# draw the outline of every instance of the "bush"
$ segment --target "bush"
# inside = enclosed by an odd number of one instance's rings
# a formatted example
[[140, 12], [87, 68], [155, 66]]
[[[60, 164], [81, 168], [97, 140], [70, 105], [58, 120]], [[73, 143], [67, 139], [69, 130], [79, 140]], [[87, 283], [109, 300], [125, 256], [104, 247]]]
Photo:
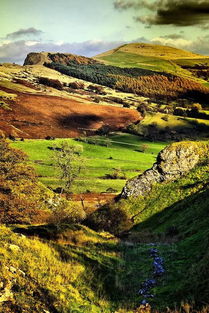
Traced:
[[143, 118], [146, 116], [147, 108], [144, 104], [142, 104], [137, 107], [137, 111], [140, 113]]
[[85, 86], [83, 82], [76, 81], [74, 82], [70, 82], [68, 85], [69, 88], [76, 89], [84, 89]]
[[40, 77], [38, 80], [39, 83], [44, 85], [60, 90], [64, 89], [63, 88], [62, 83], [58, 80], [52, 79], [45, 77]]
[[91, 214], [86, 221], [86, 224], [91, 227], [98, 231], [107, 231], [116, 235], [118, 235], [127, 230], [132, 226], [132, 224], [125, 211], [121, 210], [120, 208], [116, 208], [107, 206], [105, 206]]
[[111, 173], [106, 174], [105, 177], [107, 179], [125, 179], [127, 178], [124, 172], [120, 169], [113, 169], [115, 170]]
[[86, 218], [86, 214], [84, 210], [78, 205], [74, 204], [72, 204], [68, 201], [63, 199], [58, 198], [60, 199], [54, 200], [54, 207], [53, 207], [51, 216], [49, 218], [48, 222], [55, 225], [64, 224], [68, 224], [80, 222]]
[[88, 88], [88, 90], [92, 91], [98, 94], [104, 94], [104, 90], [103, 86], [97, 85], [89, 85]]
[[103, 135], [108, 135], [110, 132], [110, 126], [108, 125], [103, 125], [97, 130], [97, 134], [102, 136]]
[[50, 192], [38, 182], [34, 169], [27, 164], [27, 156], [21, 151], [10, 148], [7, 142], [1, 139], [0, 144], [0, 223], [10, 224], [19, 223], [32, 223], [42, 210], [47, 208], [46, 201], [49, 196], [51, 196], [51, 192]]

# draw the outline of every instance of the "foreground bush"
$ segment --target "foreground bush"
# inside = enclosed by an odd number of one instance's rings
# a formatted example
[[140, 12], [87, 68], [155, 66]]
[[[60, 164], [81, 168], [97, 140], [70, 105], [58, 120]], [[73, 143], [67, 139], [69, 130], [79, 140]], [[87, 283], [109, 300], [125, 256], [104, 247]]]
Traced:
[[18, 150], [10, 148], [7, 142], [1, 139], [0, 144], [0, 223], [10, 224], [15, 223], [29, 223], [35, 220], [43, 209], [46, 209], [45, 201], [49, 195], [49, 193], [46, 188], [39, 184], [35, 172], [33, 168], [27, 164], [27, 156], [22, 152]]

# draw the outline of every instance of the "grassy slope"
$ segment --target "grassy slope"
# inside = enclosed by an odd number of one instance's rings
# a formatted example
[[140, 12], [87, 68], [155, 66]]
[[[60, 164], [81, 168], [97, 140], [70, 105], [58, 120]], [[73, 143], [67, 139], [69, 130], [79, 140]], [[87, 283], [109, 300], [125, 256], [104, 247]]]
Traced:
[[108, 64], [121, 67], [130, 67], [141, 68], [155, 71], [171, 73], [180, 76], [191, 78], [192, 76], [190, 72], [182, 68], [172, 61], [158, 58], [159, 57], [147, 56], [143, 56], [132, 53], [128, 53], [120, 51], [118, 51], [110, 55], [101, 57], [98, 57], [98, 59], [103, 61]]
[[[133, 215], [142, 210], [135, 219], [135, 226], [132, 230], [126, 242], [119, 242], [105, 233], [96, 233], [83, 226], [63, 226], [57, 229], [44, 226], [29, 227], [18, 231], [23, 233], [32, 235], [32, 239], [11, 233], [9, 229], [2, 227], [0, 238], [1, 245], [0, 254], [2, 272], [6, 282], [12, 281], [14, 285], [19, 287], [13, 287], [13, 302], [19, 307], [25, 308], [28, 313], [39, 312], [44, 309], [54, 312], [105, 313], [114, 312], [118, 306], [125, 309], [119, 312], [133, 313], [133, 309], [137, 307], [142, 299], [137, 293], [142, 282], [151, 276], [152, 268], [152, 261], [149, 256], [150, 242], [155, 242], [165, 261], [166, 274], [162, 278], [152, 292], [156, 296], [151, 300], [151, 304], [159, 309], [175, 305], [180, 306], [181, 302], [195, 302], [203, 305], [208, 303], [209, 291], [208, 281], [209, 235], [208, 227], [209, 223], [208, 210], [209, 188], [208, 190], [209, 180], [208, 160], [203, 158], [203, 162], [185, 176], [173, 183], [155, 185], [152, 192], [147, 197], [121, 201], [119, 207]], [[16, 274], [12, 274], [7, 266], [17, 268]], [[38, 234], [46, 241], [41, 242], [33, 236]], [[170, 231], [171, 227], [175, 227], [175, 234]], [[53, 241], [46, 242], [47, 238]], [[24, 271], [24, 275], [19, 270]], [[17, 279], [17, 284], [13, 279]], [[4, 304], [8, 307], [9, 303]]]
[[[137, 214], [135, 218], [135, 226], [132, 230], [128, 240], [139, 242], [134, 245], [134, 248], [125, 250], [126, 259], [128, 260], [134, 252], [135, 254], [136, 265], [126, 264], [130, 272], [130, 285], [128, 289], [135, 285], [141, 278], [136, 277], [136, 269], [142, 267], [142, 261], [146, 263], [140, 257], [146, 243], [151, 242], [155, 242], [161, 254], [165, 260], [166, 275], [163, 278], [158, 286], [154, 289], [155, 297], [151, 303], [159, 308], [174, 305], [175, 302], [180, 306], [181, 301], [192, 303], [193, 299], [197, 304], [204, 305], [208, 304], [209, 292], [209, 284], [207, 279], [209, 272], [208, 262], [209, 254], [208, 244], [209, 240], [209, 233], [208, 229], [209, 223], [208, 213], [209, 193], [208, 185], [209, 183], [208, 159], [204, 161], [188, 174], [175, 182], [164, 184], [154, 186], [152, 192], [148, 196], [130, 200], [124, 200], [119, 204], [125, 211], [132, 215]], [[149, 248], [147, 246], [147, 258]]]
[[192, 73], [185, 69], [181, 68], [181, 65], [193, 64], [197, 62], [201, 63], [208, 63], [209, 58], [191, 53], [191, 52], [165, 46], [145, 44], [127, 44], [116, 49], [108, 51], [95, 57], [95, 58], [108, 64], [117, 66], [122, 67], [135, 67], [157, 71], [170, 73], [179, 76], [192, 79], [200, 82], [205, 83], [205, 80], [199, 79], [192, 75]]
[[[110, 137], [111, 140], [119, 142], [120, 143], [113, 143], [108, 147], [78, 142], [72, 139], [56, 139], [55, 141], [39, 140], [27, 140], [24, 142], [15, 142], [12, 146], [22, 149], [29, 155], [30, 159], [34, 162], [41, 181], [48, 186], [55, 187], [60, 186], [56, 172], [51, 164], [52, 164], [52, 157], [54, 153], [46, 147], [50, 146], [59, 145], [59, 143], [65, 140], [74, 145], [82, 145], [84, 150], [83, 156], [86, 158], [85, 164], [86, 168], [81, 177], [76, 182], [74, 190], [76, 192], [84, 192], [88, 189], [92, 192], [103, 192], [110, 187], [119, 192], [124, 185], [125, 181], [120, 179], [113, 180], [107, 179], [101, 179], [107, 174], [113, 172], [113, 168], [119, 168], [125, 172], [127, 179], [134, 176], [150, 167], [159, 151], [165, 146], [165, 143], [152, 143], [140, 140], [137, 136], [126, 134], [118, 134]], [[139, 149], [142, 144], [148, 144], [148, 149], [143, 153], [134, 150]], [[105, 138], [101, 138], [98, 138], [102, 143]], [[123, 143], [131, 144], [127, 145]], [[109, 159], [111, 157], [114, 159]]]
[[158, 57], [162, 59], [169, 59], [173, 60], [181, 58], [194, 58], [192, 59], [199, 58], [204, 58], [206, 57], [187, 51], [172, 47], [153, 44], [139, 43], [133, 43], [129, 44], [125, 44], [117, 48], [98, 55], [100, 58], [100, 56], [112, 54], [114, 52], [120, 51], [132, 53], [145, 56], [149, 56]]
[[[83, 226], [75, 225], [73, 226], [64, 226], [58, 230], [45, 227], [37, 227], [33, 230], [34, 234], [38, 232], [42, 234], [57, 233], [58, 241], [51, 242], [41, 241], [37, 238], [29, 238], [12, 233], [8, 228], [1, 226], [0, 237], [1, 246], [0, 249], [1, 270], [4, 287], [9, 291], [8, 301], [0, 304], [0, 308], [1, 312], [13, 313], [20, 312], [35, 313], [39, 312], [70, 313], [109, 313], [114, 311], [110, 300], [114, 295], [109, 285], [114, 286], [115, 275], [120, 259], [117, 247], [118, 243], [116, 239], [112, 238], [106, 233], [96, 233]], [[24, 232], [24, 228], [20, 231]]]
[[[172, 130], [184, 133], [187, 131], [188, 134], [189, 135], [188, 131], [193, 129], [193, 128], [197, 126], [200, 128], [203, 126], [209, 127], [209, 120], [206, 120], [193, 118], [178, 116], [167, 114], [161, 113], [157, 112], [159, 113], [147, 113], [146, 117], [141, 122], [136, 125], [130, 126], [139, 134], [146, 134], [146, 128], [153, 123], [156, 123], [156, 127], [162, 130], [168, 127]], [[201, 134], [202, 138], [207, 137], [208, 133], [207, 129], [204, 130], [204, 127], [202, 127], [202, 132]], [[164, 120], [165, 117], [167, 117], [167, 121]], [[208, 110], [204, 112], [208, 113]]]

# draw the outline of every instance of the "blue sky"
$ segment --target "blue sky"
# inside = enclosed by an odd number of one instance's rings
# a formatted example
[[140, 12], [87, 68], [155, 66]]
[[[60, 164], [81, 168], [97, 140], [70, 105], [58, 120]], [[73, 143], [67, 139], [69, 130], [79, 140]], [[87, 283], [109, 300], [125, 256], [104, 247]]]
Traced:
[[209, 0], [130, 0], [61, 0], [57, 1], [47, 0], [0, 0], [1, 11], [0, 28], [0, 62], [16, 62], [21, 64], [28, 53], [32, 51], [70, 52], [88, 56], [92, 56], [120, 45], [121, 44], [131, 42], [148, 42], [169, 45], [209, 55], [209, 19]]

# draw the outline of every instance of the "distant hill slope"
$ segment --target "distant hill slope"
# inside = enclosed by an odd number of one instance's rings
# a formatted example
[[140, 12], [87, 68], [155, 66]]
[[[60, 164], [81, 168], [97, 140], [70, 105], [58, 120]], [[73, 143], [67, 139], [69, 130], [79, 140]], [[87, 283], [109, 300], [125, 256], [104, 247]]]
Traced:
[[[90, 84], [80, 80], [75, 81], [84, 84], [86, 89], [77, 90], [68, 88], [68, 83], [75, 82], [74, 78], [66, 76], [40, 65], [30, 66], [20, 66], [9, 64], [4, 65], [0, 65], [0, 136], [10, 136], [28, 138], [45, 138], [46, 136], [59, 137], [76, 137], [80, 135], [85, 131], [91, 132], [99, 128], [104, 125], [109, 125], [110, 129], [126, 128], [130, 124], [142, 119], [140, 113], [135, 110], [127, 108], [123, 108], [121, 104], [111, 105], [113, 103], [106, 101], [101, 96], [101, 101], [98, 105], [94, 100], [97, 96], [93, 91], [88, 91], [88, 85]], [[39, 80], [41, 78], [49, 79], [48, 81], [55, 81], [60, 89], [53, 88], [49, 86], [41, 84]], [[111, 95], [112, 90], [108, 90], [108, 95]]]
[[1, 131], [7, 135], [11, 134], [16, 137], [33, 138], [44, 138], [47, 136], [60, 137], [75, 137], [80, 135], [86, 129], [95, 130], [104, 125], [108, 124], [111, 129], [116, 129], [127, 126], [131, 123], [140, 119], [140, 115], [136, 110], [132, 110], [125, 108], [121, 108], [110, 106], [100, 106], [96, 104], [91, 104], [87, 105], [81, 101], [54, 96], [29, 94], [18, 92], [13, 92], [17, 95], [15, 100], [10, 105], [10, 109], [0, 108], [0, 116], [1, 114], [0, 127]]
[[168, 60], [172, 60], [186, 58], [190, 59], [191, 58], [205, 58], [205, 55], [204, 57], [198, 54], [183, 50], [172, 47], [160, 45], [143, 43], [129, 43], [131, 44], [126, 44], [119, 47], [98, 55], [94, 58], [102, 58], [103, 56], [107, 56], [117, 52], [119, 51], [122, 52], [136, 54], [142, 56], [156, 57]]
[[[179, 49], [173, 47], [150, 44], [140, 43], [133, 43], [124, 45], [112, 50], [105, 52], [94, 57], [96, 60], [101, 61], [107, 64], [123, 67], [136, 67], [158, 71], [170, 73], [180, 76], [197, 79], [189, 70], [189, 68], [184, 68], [184, 63], [193, 63], [197, 60], [198, 63], [204, 63], [209, 61], [209, 57], [204, 56], [200, 55], [187, 51]], [[177, 62], [180, 58], [181, 62]]]

